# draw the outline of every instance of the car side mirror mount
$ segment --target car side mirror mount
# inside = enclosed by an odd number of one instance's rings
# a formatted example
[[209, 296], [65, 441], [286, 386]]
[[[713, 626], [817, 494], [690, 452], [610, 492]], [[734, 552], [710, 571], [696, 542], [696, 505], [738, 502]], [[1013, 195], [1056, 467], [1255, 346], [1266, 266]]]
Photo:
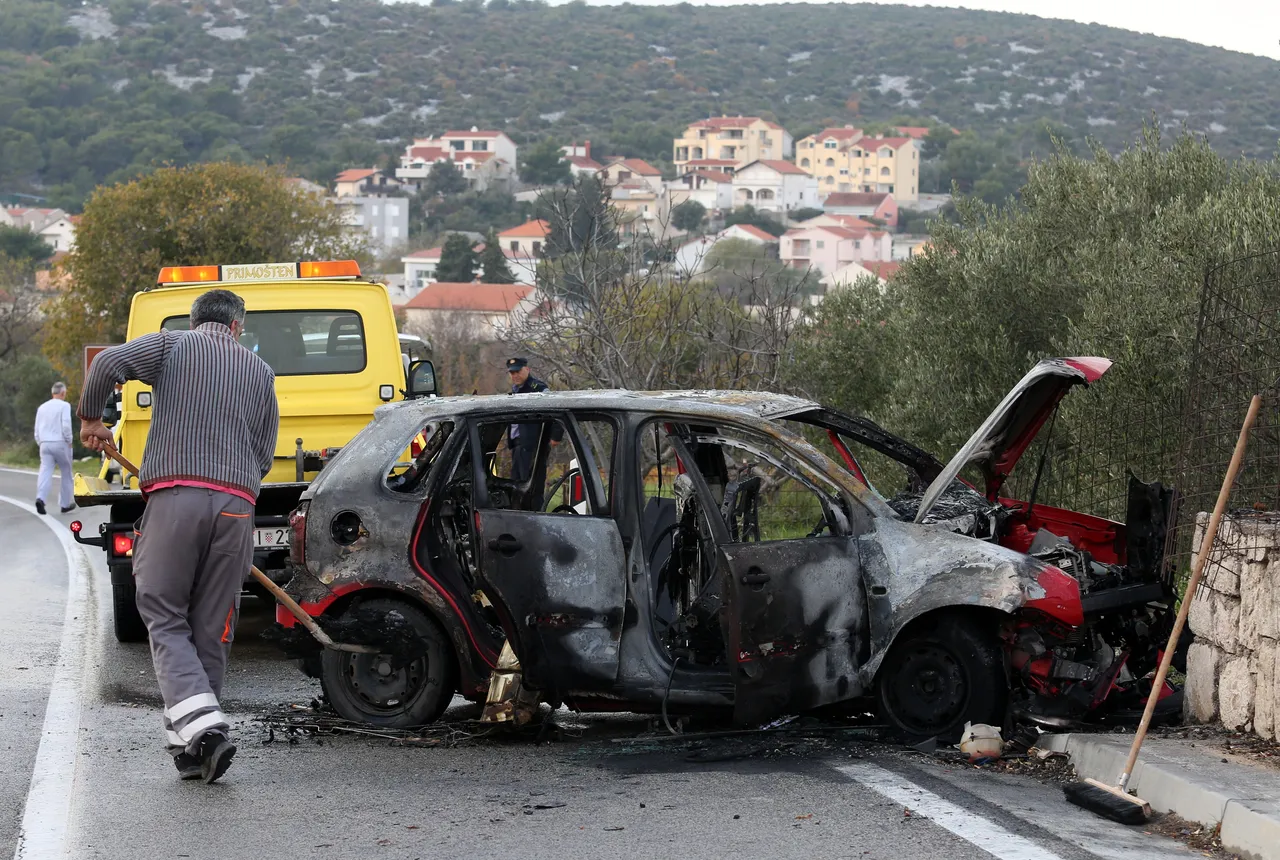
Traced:
[[437, 392], [434, 364], [429, 360], [424, 359], [410, 363], [408, 371], [408, 389], [406, 393], [406, 399], [414, 399], [424, 397], [435, 396]]

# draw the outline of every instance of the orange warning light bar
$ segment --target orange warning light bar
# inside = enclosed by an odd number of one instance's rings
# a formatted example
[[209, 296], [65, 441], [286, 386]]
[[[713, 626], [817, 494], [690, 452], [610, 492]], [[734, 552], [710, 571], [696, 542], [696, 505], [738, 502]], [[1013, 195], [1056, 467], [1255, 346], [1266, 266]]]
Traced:
[[158, 284], [200, 283], [205, 282], [215, 282], [220, 280], [219, 266], [213, 265], [211, 266], [187, 266], [165, 267], [161, 269], [158, 278]]
[[262, 281], [282, 281], [302, 279], [348, 279], [359, 278], [361, 274], [358, 262], [354, 260], [310, 261], [303, 262], [164, 267], [160, 272], [157, 281], [161, 285], [186, 285], [204, 283], [228, 283]]
[[354, 260], [343, 260], [339, 261], [317, 261], [311, 262], [305, 261], [298, 264], [300, 278], [342, 278], [359, 277], [361, 273], [358, 262]]

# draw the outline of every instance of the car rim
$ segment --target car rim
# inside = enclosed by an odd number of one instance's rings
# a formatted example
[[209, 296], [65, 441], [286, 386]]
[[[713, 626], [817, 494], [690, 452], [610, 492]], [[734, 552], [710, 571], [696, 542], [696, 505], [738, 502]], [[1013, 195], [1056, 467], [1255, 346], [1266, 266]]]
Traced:
[[344, 679], [354, 696], [366, 711], [377, 714], [397, 713], [406, 709], [420, 694], [427, 680], [427, 659], [425, 655], [417, 658], [406, 665], [396, 668], [390, 655], [348, 654]]
[[936, 643], [919, 643], [904, 655], [897, 671], [893, 673], [889, 689], [889, 704], [898, 722], [910, 731], [925, 735], [935, 734], [952, 726], [967, 708], [969, 697], [969, 685], [963, 668], [950, 650]]

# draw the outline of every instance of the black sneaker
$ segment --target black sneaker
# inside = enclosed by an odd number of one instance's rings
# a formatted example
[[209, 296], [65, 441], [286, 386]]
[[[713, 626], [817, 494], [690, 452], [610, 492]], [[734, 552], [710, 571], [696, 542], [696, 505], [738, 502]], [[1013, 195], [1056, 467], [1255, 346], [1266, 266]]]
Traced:
[[46, 515], [46, 510], [45, 501], [37, 499], [35, 503], [35, 507], [39, 515]]
[[202, 766], [202, 762], [199, 757], [186, 752], [182, 752], [174, 756], [174, 762], [177, 769], [182, 780], [186, 780], [199, 779], [203, 777]]
[[73, 503], [71, 505], [64, 507], [60, 509], [62, 514], [66, 514], [72, 512], [77, 508], [77, 504]]
[[201, 775], [204, 782], [209, 785], [222, 777], [230, 766], [237, 749], [224, 734], [215, 731], [206, 733], [200, 738], [199, 751], [201, 762]]

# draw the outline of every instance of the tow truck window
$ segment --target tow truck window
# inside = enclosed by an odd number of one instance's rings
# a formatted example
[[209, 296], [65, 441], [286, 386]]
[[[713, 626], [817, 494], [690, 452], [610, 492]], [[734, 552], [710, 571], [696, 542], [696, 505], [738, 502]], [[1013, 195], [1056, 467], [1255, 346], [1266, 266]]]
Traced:
[[[366, 365], [366, 344], [361, 316], [355, 311], [309, 311], [251, 311], [246, 314], [245, 329], [240, 338], [241, 343], [264, 359], [278, 376], [355, 373], [362, 371]], [[161, 327], [166, 330], [181, 331], [190, 329], [189, 315], [167, 318]]]

